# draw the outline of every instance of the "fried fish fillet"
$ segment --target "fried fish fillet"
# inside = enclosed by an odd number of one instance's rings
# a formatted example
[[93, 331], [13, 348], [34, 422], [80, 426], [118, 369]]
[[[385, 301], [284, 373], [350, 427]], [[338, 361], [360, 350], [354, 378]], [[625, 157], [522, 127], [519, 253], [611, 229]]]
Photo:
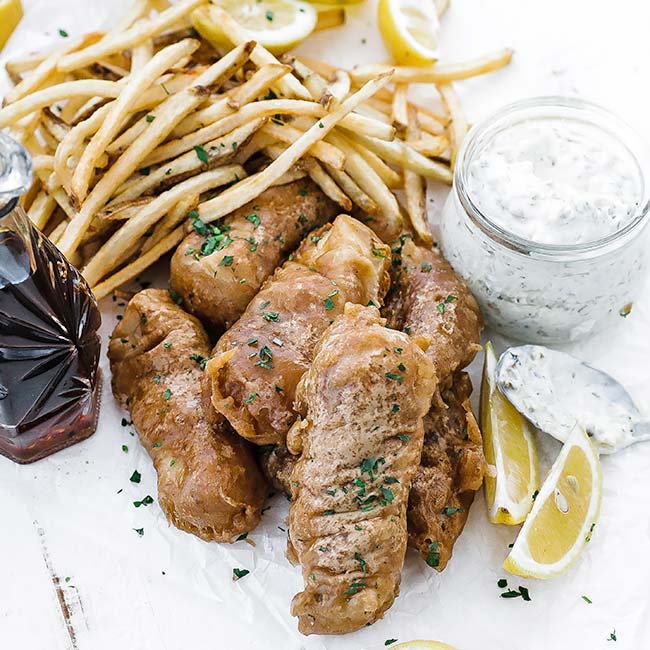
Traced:
[[345, 302], [380, 305], [389, 285], [390, 249], [377, 238], [369, 228], [347, 215], [339, 215], [332, 225], [327, 225], [307, 238], [294, 256], [294, 261], [288, 262], [268, 280], [240, 318], [218, 341], [206, 370], [212, 382], [212, 399], [215, 409], [226, 417], [240, 435], [257, 444], [284, 444], [287, 432], [296, 418], [294, 400], [297, 383], [311, 363], [315, 346], [334, 318], [342, 313]]
[[436, 386], [434, 366], [417, 345], [403, 333], [386, 328], [376, 308], [347, 304], [344, 312], [327, 331], [316, 348], [314, 360], [298, 386], [296, 402], [303, 419], [296, 422], [287, 437], [290, 450], [301, 455], [292, 474], [293, 494], [289, 518], [289, 555], [300, 561], [306, 588], [293, 599], [292, 614], [299, 618], [299, 630], [305, 634], [340, 634], [354, 631], [381, 618], [397, 596], [407, 542], [406, 513], [410, 485], [420, 460], [423, 441], [423, 421]]
[[480, 432], [473, 415], [469, 401], [472, 388], [468, 375], [457, 372], [470, 363], [478, 350], [481, 330], [483, 324], [479, 308], [470, 291], [439, 252], [416, 245], [410, 238], [403, 238], [394, 250], [392, 284], [384, 311], [390, 325], [406, 332], [425, 349], [428, 357], [433, 361], [440, 383], [440, 393], [425, 420], [425, 437], [422, 459], [411, 490], [408, 514], [409, 545], [416, 548], [430, 566], [442, 572], [451, 556], [454, 544], [464, 527], [475, 492], [481, 487], [485, 466]]
[[168, 519], [177, 527], [207, 540], [230, 541], [236, 536], [253, 529], [259, 520], [267, 488], [249, 445], [232, 431], [225, 420], [212, 409], [202, 367], [210, 351], [208, 337], [198, 320], [186, 313], [172, 301], [166, 291], [149, 289], [139, 293], [131, 300], [113, 334], [109, 348], [114, 395], [129, 411], [143, 445], [153, 460], [158, 476], [159, 502]]
[[195, 221], [194, 229], [178, 247], [171, 261], [171, 287], [183, 300], [183, 306], [202, 320], [209, 328], [220, 332], [232, 325], [257, 293], [262, 284], [310, 231], [332, 220], [337, 215], [337, 207], [311, 180], [300, 180], [285, 185], [269, 188], [253, 201], [235, 211], [216, 226], [222, 233], [215, 235], [211, 226]]
[[485, 467], [480, 430], [472, 412], [469, 399], [472, 389], [468, 374], [460, 372], [456, 376], [451, 387], [442, 391], [442, 404], [431, 409], [425, 418], [425, 436], [421, 462], [413, 482], [409, 499], [408, 518], [409, 545], [418, 550], [428, 565], [442, 572], [451, 558], [454, 545], [464, 528], [475, 493], [481, 487]]

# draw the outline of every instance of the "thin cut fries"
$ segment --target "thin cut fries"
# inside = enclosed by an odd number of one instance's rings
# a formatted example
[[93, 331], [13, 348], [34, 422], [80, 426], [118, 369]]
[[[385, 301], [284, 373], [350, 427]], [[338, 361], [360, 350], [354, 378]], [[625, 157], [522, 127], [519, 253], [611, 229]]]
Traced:
[[452, 154], [451, 157], [451, 167], [453, 168], [458, 150], [469, 129], [468, 123], [465, 117], [458, 97], [451, 84], [441, 84], [438, 88], [444, 105], [450, 116], [449, 127]]
[[126, 180], [136, 169], [146, 155], [171, 132], [174, 127], [184, 116], [201, 103], [205, 95], [206, 87], [230, 76], [246, 62], [253, 47], [253, 43], [246, 43], [230, 52], [202, 74], [193, 85], [168, 98], [161, 106], [150, 128], [124, 152], [92, 190], [85, 202], [59, 242], [59, 247], [65, 256], [75, 250], [92, 219], [95, 212], [105, 204], [118, 186]]
[[361, 84], [377, 75], [388, 70], [394, 70], [394, 83], [430, 83], [441, 84], [473, 77], [497, 70], [507, 65], [511, 60], [514, 51], [505, 49], [495, 53], [486, 55], [473, 60], [459, 64], [438, 64], [428, 67], [394, 67], [382, 65], [373, 65], [363, 66], [353, 69], [350, 73], [354, 83]]
[[115, 274], [94, 287], [93, 291], [97, 300], [101, 299], [130, 280], [136, 277], [164, 255], [178, 245], [184, 239], [184, 231], [183, 226], [179, 226], [169, 234], [133, 262], [125, 267]]
[[[188, 213], [196, 211], [205, 222], [216, 221], [261, 194], [266, 188], [308, 176], [345, 212], [358, 208], [363, 219], [388, 242], [410, 227], [402, 222], [408, 215], [414, 232], [423, 243], [431, 244], [425, 201], [426, 179], [451, 184], [453, 162], [468, 125], [451, 82], [496, 70], [509, 62], [513, 52], [506, 50], [462, 63], [415, 68], [375, 65], [343, 70], [319, 60], [284, 55], [281, 63], [223, 9], [207, 0], [135, 0], [129, 12], [111, 30], [70, 39], [53, 51], [31, 55], [5, 65], [14, 85], [0, 110], [0, 126], [26, 145], [33, 159], [35, 182], [21, 201], [29, 216], [80, 269], [101, 298], [137, 275], [181, 242]], [[189, 14], [194, 11], [217, 23], [235, 46], [225, 55], [190, 28]], [[438, 87], [444, 112], [415, 104], [407, 99], [410, 82], [434, 83]], [[319, 29], [341, 24], [345, 12], [337, 8], [319, 12]], [[401, 208], [394, 193], [403, 189], [406, 209]], [[435, 0], [440, 14], [446, 9], [447, 0]]]
[[38, 91], [15, 102], [0, 110], [0, 128], [3, 128], [32, 113], [72, 97], [82, 95], [87, 96], [118, 97], [121, 91], [121, 87], [118, 82], [91, 79], [66, 82]]
[[124, 246], [146, 233], [147, 229], [157, 222], [167, 211], [187, 194], [198, 194], [231, 182], [246, 175], [242, 167], [235, 165], [221, 168], [206, 172], [177, 185], [172, 189], [162, 194], [150, 203], [133, 218], [127, 221], [102, 247], [83, 270], [83, 275], [90, 284], [96, 284], [99, 279], [113, 268], [120, 250], [124, 250]]
[[220, 218], [240, 207], [257, 196], [266, 189], [276, 180], [290, 169], [293, 164], [316, 142], [324, 138], [333, 128], [339, 122], [357, 106], [390, 80], [391, 73], [386, 73], [366, 83], [362, 88], [343, 102], [335, 111], [326, 115], [315, 124], [262, 172], [224, 191], [217, 199], [213, 199], [199, 206], [199, 214], [203, 221], [210, 222]]
[[204, 4], [209, 0], [185, 0], [163, 12], [156, 17], [145, 21], [114, 35], [109, 35], [101, 41], [82, 50], [62, 56], [58, 64], [58, 69], [64, 72], [68, 72], [78, 69], [103, 57], [127, 49], [144, 41], [172, 26], [202, 4]]
[[198, 41], [187, 39], [162, 50], [151, 59], [140, 72], [134, 73], [117, 100], [111, 104], [111, 108], [99, 129], [92, 138], [84, 150], [72, 179], [72, 192], [79, 200], [83, 200], [87, 193], [89, 183], [97, 161], [115, 136], [128, 115], [137, 97], [145, 90], [164, 72], [181, 58], [195, 51], [200, 45]]

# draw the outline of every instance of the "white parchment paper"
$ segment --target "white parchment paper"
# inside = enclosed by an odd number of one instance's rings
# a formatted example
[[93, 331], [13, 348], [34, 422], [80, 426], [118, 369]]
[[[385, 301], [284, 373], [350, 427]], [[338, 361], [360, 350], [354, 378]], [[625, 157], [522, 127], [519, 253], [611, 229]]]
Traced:
[[[346, 637], [301, 637], [289, 612], [291, 597], [302, 588], [299, 572], [285, 559], [285, 520], [289, 506], [282, 496], [270, 500], [261, 525], [250, 536], [254, 547], [243, 541], [230, 545], [208, 544], [169, 526], [156, 503], [135, 509], [133, 502], [156, 493], [155, 474], [131, 427], [121, 427], [122, 414], [110, 393], [108, 364], [103, 353], [104, 386], [101, 416], [96, 434], [87, 441], [28, 467], [0, 458], [0, 648], [28, 650], [154, 650], [225, 648], [379, 650], [387, 639], [437, 639], [467, 650], [587, 650], [606, 649], [647, 650], [650, 646], [650, 443], [603, 458], [604, 492], [601, 514], [592, 542], [577, 564], [561, 577], [545, 582], [509, 577], [500, 567], [519, 529], [488, 524], [482, 494], [478, 495], [449, 567], [441, 574], [431, 571], [409, 550], [404, 568], [401, 594], [382, 622]], [[627, 119], [649, 140], [650, 61], [647, 31], [650, 20], [649, 4], [635, 0], [491, 0], [454, 0], [442, 23], [442, 60], [452, 62], [508, 45], [517, 49], [513, 64], [505, 71], [456, 84], [472, 122], [506, 102], [538, 94], [572, 94], [601, 102]], [[642, 411], [650, 417], [650, 291], [648, 287], [619, 326], [570, 350], [606, 370], [626, 384]], [[128, 0], [26, 0], [26, 18], [0, 57], [0, 61], [61, 41], [60, 28], [72, 35], [113, 24], [128, 5]], [[376, 2], [349, 8], [347, 27], [315, 35], [300, 51], [346, 66], [387, 58], [375, 25]], [[527, 585], [532, 601], [500, 599], [496, 580], [506, 576], [511, 586]], [[121, 309], [107, 299], [102, 305], [105, 342]], [[543, 473], [559, 450], [556, 442], [539, 437]], [[435, 220], [447, 190], [435, 187], [430, 194], [431, 217]], [[60, 582], [60, 593], [71, 613], [66, 626], [53, 578]], [[250, 575], [235, 583], [231, 579], [233, 567], [250, 569]], [[436, 103], [434, 90], [420, 88], [419, 99]], [[135, 468], [143, 475], [140, 485], [128, 481]], [[9, 86], [5, 76], [0, 77], [0, 95]], [[164, 267], [150, 277], [163, 282]], [[495, 336], [498, 351], [508, 343]], [[607, 640], [615, 629], [617, 641]]]

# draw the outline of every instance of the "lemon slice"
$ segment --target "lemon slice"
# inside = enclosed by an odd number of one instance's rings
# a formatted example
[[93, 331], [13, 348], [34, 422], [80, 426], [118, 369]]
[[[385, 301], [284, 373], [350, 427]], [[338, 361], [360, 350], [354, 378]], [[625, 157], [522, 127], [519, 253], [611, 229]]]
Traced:
[[485, 348], [485, 358], [481, 391], [480, 414], [485, 456], [490, 468], [485, 477], [485, 494], [490, 522], [513, 525], [522, 523], [533, 506], [533, 496], [539, 485], [539, 477], [537, 456], [532, 427], [499, 391], [496, 385], [495, 374], [497, 360], [492, 344], [488, 342]]
[[[317, 20], [317, 12], [309, 3], [296, 0], [213, 0], [213, 3], [228, 12], [240, 25], [246, 29], [257, 42], [275, 54], [283, 54], [301, 42], [314, 30]], [[192, 13], [192, 24], [203, 37], [220, 48], [231, 48], [232, 44], [218, 24], [211, 19], [208, 7], [203, 7]]]
[[0, 0], [0, 50], [3, 48], [23, 16], [22, 6], [20, 0]]
[[438, 40], [437, 34], [439, 25], [437, 9], [433, 0], [380, 0], [378, 8], [378, 20], [381, 33], [385, 43], [397, 64], [421, 66], [433, 64], [438, 58], [437, 50]]
[[406, 642], [391, 646], [393, 650], [455, 650], [453, 647], [441, 642], [422, 640], [415, 640], [413, 641]]
[[602, 488], [602, 476], [599, 456], [584, 429], [576, 427], [566, 442], [551, 469], [535, 501], [534, 506], [503, 565], [504, 569], [517, 575], [542, 579], [561, 573], [574, 562], [590, 539], [598, 517]]

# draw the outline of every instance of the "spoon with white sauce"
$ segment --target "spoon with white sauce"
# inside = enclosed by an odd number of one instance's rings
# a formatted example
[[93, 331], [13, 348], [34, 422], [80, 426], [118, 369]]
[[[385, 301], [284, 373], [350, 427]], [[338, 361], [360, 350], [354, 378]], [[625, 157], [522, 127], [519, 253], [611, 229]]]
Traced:
[[604, 372], [600, 371], [570, 355], [541, 346], [526, 345], [507, 349], [501, 356], [496, 369], [496, 379], [499, 389], [520, 413], [539, 429], [564, 442], [577, 424], [586, 430], [599, 453], [610, 454], [637, 442], [650, 440], [650, 420], [643, 418], [630, 396], [620, 383]]

